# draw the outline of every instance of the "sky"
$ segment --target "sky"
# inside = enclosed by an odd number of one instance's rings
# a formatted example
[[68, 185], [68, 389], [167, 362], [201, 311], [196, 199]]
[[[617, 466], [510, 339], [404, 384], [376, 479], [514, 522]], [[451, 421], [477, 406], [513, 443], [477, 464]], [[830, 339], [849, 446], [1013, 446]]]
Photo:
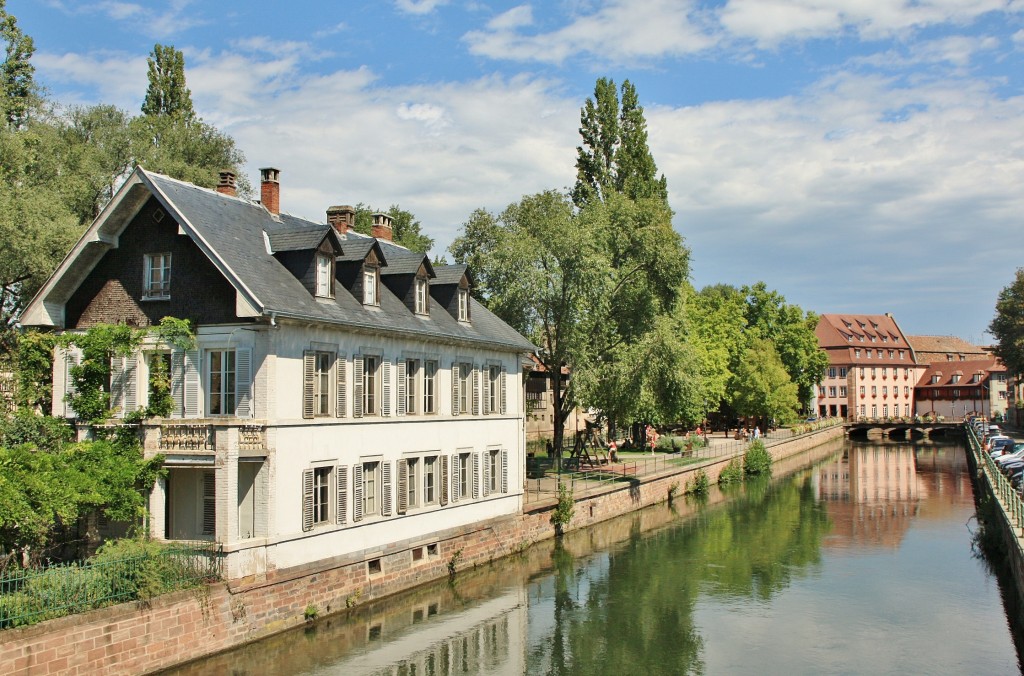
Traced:
[[647, 117], [650, 149], [668, 184], [674, 226], [690, 249], [693, 285], [765, 283], [792, 303], [819, 313], [893, 314], [906, 334], [953, 335], [985, 345], [997, 295], [1024, 263], [1024, 74], [1024, 0], [548, 0], [530, 3], [471, 0], [282, 1], [208, 2], [197, 0], [7, 0], [7, 10], [35, 41], [36, 78], [61, 105], [113, 104], [136, 113], [146, 92], [146, 59], [157, 42], [184, 51], [187, 81], [199, 116], [234, 138], [247, 159], [245, 174], [258, 186], [260, 166], [281, 169], [281, 210], [322, 222], [330, 205], [361, 203], [384, 210], [395, 203], [416, 215], [442, 255], [475, 208], [499, 211], [527, 194], [573, 186], [580, 110], [599, 76], [634, 83]]

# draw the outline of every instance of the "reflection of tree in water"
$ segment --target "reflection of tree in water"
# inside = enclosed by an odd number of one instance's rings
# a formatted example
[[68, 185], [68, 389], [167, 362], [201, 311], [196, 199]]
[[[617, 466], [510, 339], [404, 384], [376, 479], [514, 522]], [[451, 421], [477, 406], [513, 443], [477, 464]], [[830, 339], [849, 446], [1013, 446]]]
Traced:
[[693, 623], [693, 610], [701, 592], [766, 599], [787, 586], [793, 576], [820, 562], [820, 542], [831, 526], [824, 509], [817, 504], [809, 474], [771, 484], [769, 480], [749, 482], [745, 491], [726, 507], [704, 511], [677, 527], [634, 538], [608, 554], [606, 570], [594, 562], [574, 561], [570, 553], [557, 545], [554, 550], [554, 627], [550, 644], [537, 646], [528, 658], [531, 674], [549, 664], [549, 674], [666, 674], [703, 673], [705, 667], [701, 657], [704, 642]]

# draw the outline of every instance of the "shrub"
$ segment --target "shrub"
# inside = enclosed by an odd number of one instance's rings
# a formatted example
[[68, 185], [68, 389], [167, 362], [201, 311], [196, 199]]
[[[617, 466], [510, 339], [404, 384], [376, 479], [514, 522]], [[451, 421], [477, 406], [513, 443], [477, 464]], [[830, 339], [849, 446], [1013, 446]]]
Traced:
[[744, 473], [748, 475], [759, 475], [771, 473], [772, 458], [761, 440], [755, 440], [749, 447], [745, 453], [743, 463]]
[[699, 495], [705, 495], [709, 491], [710, 485], [709, 477], [703, 469], [699, 469], [694, 475], [692, 480], [688, 485], [688, 492]]
[[556, 505], [550, 516], [550, 523], [555, 527], [557, 535], [563, 532], [564, 526], [570, 522], [573, 516], [575, 503], [571, 488], [565, 483], [560, 482], [558, 488], [558, 500]]
[[720, 485], [726, 485], [742, 481], [743, 477], [743, 469], [738, 459], [733, 459], [723, 468], [719, 475], [718, 481]]

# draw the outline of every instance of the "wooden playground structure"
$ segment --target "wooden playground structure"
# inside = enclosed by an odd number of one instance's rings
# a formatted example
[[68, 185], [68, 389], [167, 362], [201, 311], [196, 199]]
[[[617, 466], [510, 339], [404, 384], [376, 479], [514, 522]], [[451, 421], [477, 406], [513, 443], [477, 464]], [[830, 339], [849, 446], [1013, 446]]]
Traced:
[[576, 432], [574, 444], [569, 456], [562, 463], [563, 469], [578, 470], [585, 468], [595, 469], [603, 465], [608, 465], [616, 461], [614, 446], [609, 453], [609, 443], [599, 426], [588, 422], [584, 430]]

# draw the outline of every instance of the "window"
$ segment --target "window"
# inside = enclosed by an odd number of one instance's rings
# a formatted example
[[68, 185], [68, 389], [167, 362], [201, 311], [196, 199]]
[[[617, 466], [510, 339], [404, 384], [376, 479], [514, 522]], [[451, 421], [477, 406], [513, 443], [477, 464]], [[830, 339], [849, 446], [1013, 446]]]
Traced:
[[883, 415], [884, 417], [888, 417], [889, 413], [889, 408], [887, 404], [883, 405]]
[[363, 273], [363, 305], [378, 305], [379, 301], [377, 291], [377, 268], [364, 268]]
[[419, 360], [413, 359], [407, 359], [405, 362], [405, 375], [404, 396], [405, 400], [404, 405], [406, 413], [412, 415], [418, 412], [417, 406], [419, 401], [418, 392], [419, 366]]
[[861, 417], [866, 416], [866, 407], [864, 404], [860, 405], [860, 413]]
[[888, 358], [892, 359], [894, 356], [894, 351], [892, 350], [888, 350]]
[[905, 379], [909, 377], [909, 368], [905, 368], [904, 371], [904, 377]]
[[869, 349], [870, 350], [866, 350], [866, 356], [868, 359], [872, 358], [873, 354], [873, 351]]
[[871, 368], [871, 375], [872, 379], [875, 379], [876, 377], [877, 369], [875, 368]]
[[831, 378], [836, 378], [837, 376], [837, 369], [834, 367], [830, 367], [828, 370], [828, 377]]
[[825, 397], [826, 395], [826, 387], [824, 386], [819, 386], [819, 396], [821, 397]]
[[144, 282], [144, 299], [170, 299], [171, 253], [161, 253], [159, 254], [146, 254], [144, 261], [145, 265]]
[[939, 381], [939, 376], [937, 375], [932, 375], [930, 383], [933, 384], [937, 384]]
[[436, 413], [436, 377], [438, 365], [437, 360], [427, 360], [424, 362], [423, 375], [423, 381], [422, 394], [423, 398], [422, 413], [427, 414]]
[[910, 406], [909, 404], [905, 404], [905, 414], [906, 416], [910, 416]]
[[840, 367], [839, 370], [839, 377], [844, 378], [848, 377], [847, 376], [848, 371], [847, 367]]
[[209, 351], [208, 370], [210, 415], [234, 415], [236, 400], [235, 388], [236, 368], [236, 354], [234, 350], [213, 350]]
[[861, 356], [861, 350], [859, 349], [855, 349], [855, 358], [859, 359]]
[[458, 289], [457, 293], [458, 307], [458, 320], [465, 322], [469, 321], [469, 294], [467, 289]]
[[872, 386], [871, 389], [871, 393], [873, 397], [877, 395], [877, 388], [876, 386]]
[[331, 471], [331, 467], [320, 467], [313, 470], [313, 525], [329, 522], [329, 504]]
[[460, 363], [458, 366], [458, 398], [457, 405], [459, 414], [466, 414], [471, 412], [470, 406], [472, 393], [472, 383], [471, 379], [472, 373], [472, 365], [469, 363]]
[[828, 396], [831, 397], [836, 397], [837, 395], [837, 388], [834, 386], [829, 386], [828, 391], [829, 389], [829, 393]]
[[909, 396], [909, 386], [904, 386], [904, 394], [905, 396]]
[[500, 366], [496, 365], [490, 365], [488, 369], [487, 406], [486, 412], [493, 413], [498, 413], [502, 412], [501, 399], [501, 381], [502, 371]]
[[501, 479], [502, 475], [501, 468], [501, 451], [497, 449], [493, 449], [488, 452], [487, 463], [488, 461], [487, 489], [489, 493], [496, 493], [501, 492]]
[[848, 396], [848, 391], [846, 386], [840, 386], [839, 389], [839, 396], [844, 398]]
[[877, 417], [877, 405], [873, 404], [871, 410], [871, 415], [873, 418]]
[[860, 386], [860, 390], [859, 392], [862, 397], [866, 394], [866, 389], [864, 385], [862, 385]]
[[364, 462], [362, 465], [362, 512], [363, 516], [376, 515], [380, 509], [380, 484], [381, 462]]
[[415, 287], [414, 291], [415, 297], [415, 312], [418, 314], [428, 314], [428, 305], [427, 280], [423, 278], [417, 277], [415, 280]]
[[471, 453], [461, 453], [456, 456], [457, 467], [456, 471], [458, 491], [459, 498], [467, 498], [471, 496], [470, 490], [471, 484], [470, 470]]
[[378, 366], [379, 362], [377, 356], [363, 356], [363, 382], [362, 411], [363, 415], [376, 415], [378, 411], [377, 409], [378, 399], [378, 381], [379, 371]]
[[960, 393], [959, 389], [954, 389], [953, 388], [952, 395], [954, 399], [960, 397]]
[[883, 356], [883, 351], [880, 349], [878, 349], [877, 352], [877, 356], [880, 360]]
[[888, 390], [887, 386], [882, 386], [882, 393], [883, 397], [887, 396], [888, 394]]
[[406, 460], [404, 482], [402, 481], [403, 477], [400, 477], [400, 490], [404, 489], [403, 499], [404, 503], [403, 507], [407, 509], [418, 507], [418, 497], [420, 482], [420, 461], [417, 457]]
[[859, 370], [859, 377], [862, 379], [866, 378], [865, 377], [865, 368], [863, 367], [862, 366]]
[[316, 288], [315, 295], [321, 297], [332, 297], [333, 261], [331, 257], [322, 253], [318, 253], [316, 259]]
[[333, 360], [333, 354], [326, 352], [314, 352], [314, 389], [313, 393], [314, 411], [314, 416], [325, 416], [330, 414], [330, 373]]
[[961, 376], [958, 374], [954, 374], [951, 378], [951, 383], [954, 384], [958, 384], [960, 380]]
[[439, 478], [439, 465], [437, 456], [426, 456], [423, 461], [423, 501], [424, 505], [431, 505], [437, 503], [437, 491], [440, 483]]

